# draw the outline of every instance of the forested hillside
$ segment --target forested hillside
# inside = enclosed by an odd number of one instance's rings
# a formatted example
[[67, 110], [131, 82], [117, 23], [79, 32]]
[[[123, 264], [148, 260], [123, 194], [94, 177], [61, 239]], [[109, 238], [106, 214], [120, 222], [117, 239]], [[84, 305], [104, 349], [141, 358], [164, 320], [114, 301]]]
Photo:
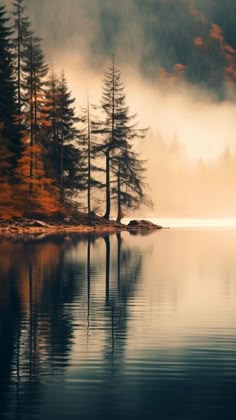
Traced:
[[[92, 1], [87, 3], [87, 16], [94, 16], [101, 23], [90, 36], [90, 49], [87, 53], [88, 65], [100, 67], [105, 57], [112, 57], [103, 77], [102, 96], [94, 106], [87, 97], [87, 108], [79, 112], [79, 104], [68, 83], [66, 73], [49, 67], [44, 54], [43, 45], [47, 44], [47, 38], [42, 42], [32, 23], [32, 7], [35, 6], [34, 24], [44, 28], [45, 38], [56, 31], [56, 26], [46, 28], [47, 21], [37, 20], [41, 10], [46, 10], [47, 5], [44, 0], [27, 8], [23, 0], [15, 0], [13, 4], [0, 2], [0, 214], [0, 218], [58, 214], [64, 215], [73, 209], [91, 213], [97, 210], [108, 219], [114, 214], [119, 221], [125, 213], [125, 208], [136, 209], [142, 204], [152, 206], [151, 200], [146, 194], [145, 175], [146, 163], [137, 152], [136, 140], [146, 138], [149, 129], [139, 127], [137, 117], [130, 112], [119, 66], [112, 56], [118, 49], [122, 63], [128, 54], [131, 64], [135, 54], [141, 74], [153, 80], [165, 89], [180, 87], [184, 84], [201, 87], [212, 93], [218, 101], [226, 98], [235, 101], [236, 65], [236, 39], [234, 35], [234, 13], [236, 6], [233, 1], [226, 0], [223, 5], [221, 1], [186, 0], [169, 0], [147, 1], [133, 0], [123, 8], [116, 5], [110, 8], [108, 2], [100, 0], [100, 7]], [[71, 24], [70, 37], [77, 31], [82, 37], [83, 29]], [[55, 38], [63, 44], [63, 27]], [[130, 19], [135, 21], [127, 37]], [[76, 5], [83, 5], [81, 0]], [[54, 12], [53, 21], [57, 18]]]
[[[135, 115], [130, 114], [120, 70], [114, 57], [105, 73], [102, 99], [98, 105], [91, 106], [89, 101], [86, 109], [78, 115], [75, 99], [68, 86], [64, 71], [58, 74], [47, 66], [40, 40], [33, 30], [24, 5], [24, 0], [16, 0], [9, 13], [4, 6], [0, 6], [0, 147], [0, 218], [31, 216], [66, 215], [72, 211], [87, 210], [90, 214], [96, 207], [105, 212], [105, 218], [109, 220], [113, 206], [113, 214], [117, 213], [117, 220], [121, 221], [124, 207], [137, 208], [142, 203], [151, 204], [144, 192], [144, 181], [145, 163], [134, 149], [133, 140], [145, 137], [148, 130], [138, 128]], [[84, 198], [87, 194], [87, 205]]]

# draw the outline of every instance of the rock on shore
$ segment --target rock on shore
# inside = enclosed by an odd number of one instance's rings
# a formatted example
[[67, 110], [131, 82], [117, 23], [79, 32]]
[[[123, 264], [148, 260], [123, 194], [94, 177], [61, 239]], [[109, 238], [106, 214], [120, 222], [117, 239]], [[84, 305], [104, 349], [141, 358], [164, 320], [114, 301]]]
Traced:
[[129, 222], [128, 226], [128, 230], [141, 230], [145, 231], [158, 230], [163, 229], [162, 227], [151, 222], [146, 220], [133, 220]]

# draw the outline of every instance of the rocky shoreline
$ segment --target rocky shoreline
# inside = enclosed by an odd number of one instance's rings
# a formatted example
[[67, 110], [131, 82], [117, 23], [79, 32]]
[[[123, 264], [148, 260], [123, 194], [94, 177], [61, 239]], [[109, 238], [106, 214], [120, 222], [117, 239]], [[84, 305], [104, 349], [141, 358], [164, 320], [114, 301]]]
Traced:
[[99, 233], [97, 232], [112, 233], [126, 231], [137, 233], [151, 232], [163, 228], [160, 226], [156, 225], [149, 221], [145, 220], [133, 220], [127, 225], [114, 221], [109, 221], [100, 216], [82, 214], [76, 217], [67, 217], [58, 219], [56, 218], [44, 218], [43, 220], [38, 218], [14, 218], [10, 220], [0, 220], [0, 233], [5, 235], [22, 234], [40, 234], [44, 233], [51, 234], [66, 232], [77, 233]]

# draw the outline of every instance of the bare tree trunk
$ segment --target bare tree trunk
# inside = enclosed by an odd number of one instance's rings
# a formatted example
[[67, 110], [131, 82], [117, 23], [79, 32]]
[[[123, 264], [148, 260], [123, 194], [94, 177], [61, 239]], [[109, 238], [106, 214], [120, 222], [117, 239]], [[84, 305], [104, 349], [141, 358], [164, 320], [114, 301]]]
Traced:
[[[110, 150], [108, 146], [108, 149], [106, 153], [106, 210], [105, 217], [108, 221], [110, 217], [111, 205], [110, 183]], [[112, 123], [111, 132], [111, 140], [112, 144], [114, 143], [115, 129], [115, 66], [114, 55], [113, 58], [113, 66], [112, 97], [112, 118], [111, 125]]]
[[120, 166], [118, 170], [117, 181], [117, 222], [119, 222], [120, 224], [122, 217], [121, 200], [121, 193], [120, 176]]
[[30, 56], [30, 63], [31, 67], [30, 72], [30, 144], [31, 148], [30, 155], [30, 194], [32, 194], [33, 190], [33, 185], [32, 181], [33, 177], [33, 167], [34, 155], [33, 151], [34, 141], [34, 117], [33, 98], [33, 46], [32, 37], [31, 40], [31, 44], [30, 49], [31, 47]]
[[109, 220], [110, 216], [111, 205], [110, 188], [110, 153], [111, 152], [107, 151], [106, 156], [106, 212], [104, 217], [108, 220]]
[[91, 137], [90, 120], [90, 109], [89, 98], [88, 100], [88, 212], [90, 215], [91, 211]]
[[61, 136], [60, 149], [60, 188], [61, 198], [61, 202], [64, 203], [64, 156], [63, 143], [63, 139]]

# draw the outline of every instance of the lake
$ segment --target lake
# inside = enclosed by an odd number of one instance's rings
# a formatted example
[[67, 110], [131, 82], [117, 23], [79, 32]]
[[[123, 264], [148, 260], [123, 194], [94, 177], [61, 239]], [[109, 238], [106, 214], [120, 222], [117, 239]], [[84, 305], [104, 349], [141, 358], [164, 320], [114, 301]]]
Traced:
[[203, 419], [235, 419], [236, 371], [236, 230], [226, 229], [182, 229], [161, 230], [148, 235], [132, 235], [127, 232], [121, 234], [101, 237], [74, 234], [32, 238], [0, 238], [0, 419], [80, 419], [84, 420], [101, 419], [178, 419], [182, 420]]

